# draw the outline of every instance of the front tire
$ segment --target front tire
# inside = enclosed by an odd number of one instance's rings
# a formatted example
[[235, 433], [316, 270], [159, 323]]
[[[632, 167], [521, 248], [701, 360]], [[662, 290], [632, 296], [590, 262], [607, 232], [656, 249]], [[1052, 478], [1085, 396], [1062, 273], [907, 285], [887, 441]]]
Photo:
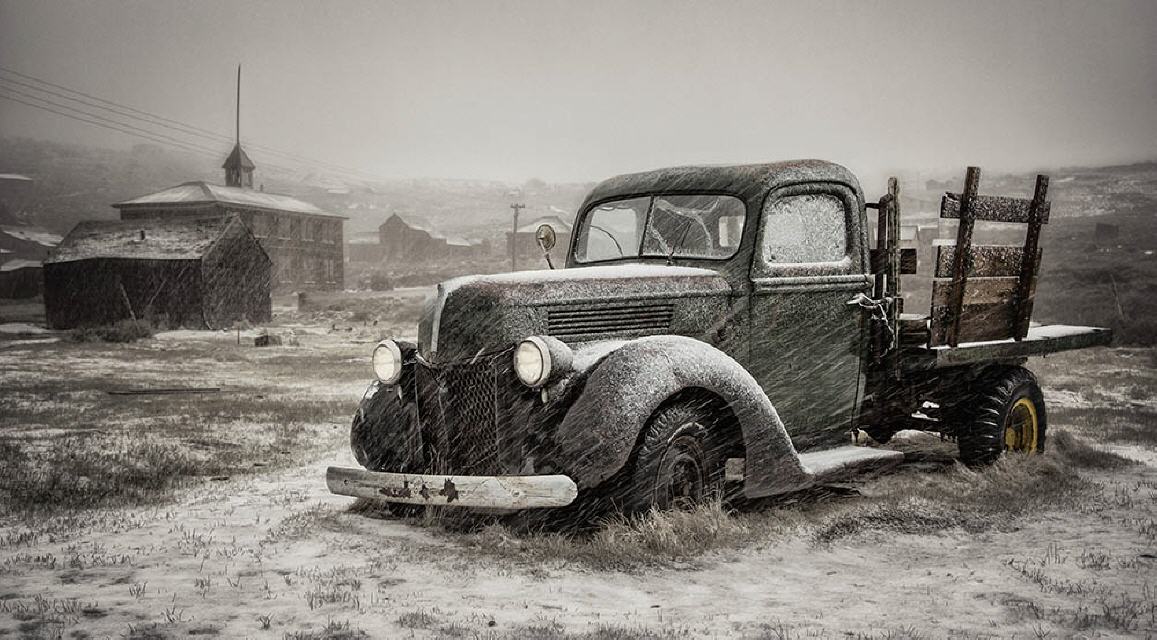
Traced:
[[711, 446], [715, 418], [707, 404], [693, 401], [682, 401], [663, 406], [650, 418], [621, 498], [626, 513], [637, 513], [653, 508], [664, 510], [689, 508], [719, 496], [723, 483], [723, 464], [718, 454], [719, 448]]
[[981, 376], [971, 387], [972, 391], [966, 402], [966, 407], [961, 410], [957, 429], [960, 461], [971, 466], [990, 464], [996, 461], [1004, 451], [1032, 454], [1044, 452], [1047, 423], [1047, 416], [1043, 395], [1034, 375], [1024, 367], [1004, 367]]

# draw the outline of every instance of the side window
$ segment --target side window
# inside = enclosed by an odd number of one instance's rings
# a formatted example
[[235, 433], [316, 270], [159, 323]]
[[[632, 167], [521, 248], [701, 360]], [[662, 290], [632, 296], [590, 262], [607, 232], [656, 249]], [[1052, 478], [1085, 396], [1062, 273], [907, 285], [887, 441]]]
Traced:
[[764, 214], [764, 228], [760, 251], [761, 262], [768, 267], [817, 263], [843, 262], [847, 254], [847, 212], [845, 204], [839, 197], [828, 194], [805, 194], [777, 198], [768, 202]]

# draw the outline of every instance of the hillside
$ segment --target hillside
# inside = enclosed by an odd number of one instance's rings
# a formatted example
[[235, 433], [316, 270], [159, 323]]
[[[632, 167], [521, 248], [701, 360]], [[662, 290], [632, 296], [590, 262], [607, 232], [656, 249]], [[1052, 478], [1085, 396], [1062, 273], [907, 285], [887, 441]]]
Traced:
[[[269, 191], [288, 193], [349, 218], [347, 233], [376, 229], [394, 210], [425, 220], [447, 234], [498, 238], [510, 222], [510, 202], [524, 202], [523, 221], [553, 213], [552, 206], [572, 215], [590, 184], [548, 184], [535, 180], [520, 184], [487, 181], [424, 179], [366, 182], [312, 172], [290, 172], [265, 162], [261, 151], [250, 152], [257, 166], [256, 181]], [[79, 220], [115, 218], [110, 204], [191, 180], [222, 181], [219, 162], [187, 153], [172, 151], [151, 144], [136, 145], [130, 150], [114, 150], [78, 145], [59, 144], [24, 138], [0, 138], [0, 173], [24, 174], [36, 180], [16, 213], [23, 221], [65, 233]]]

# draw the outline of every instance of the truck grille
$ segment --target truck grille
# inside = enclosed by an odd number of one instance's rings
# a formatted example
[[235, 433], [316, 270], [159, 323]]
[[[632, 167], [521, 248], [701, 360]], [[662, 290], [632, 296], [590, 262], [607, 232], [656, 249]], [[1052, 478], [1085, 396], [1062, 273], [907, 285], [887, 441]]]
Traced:
[[504, 377], [502, 363], [510, 363], [511, 352], [505, 351], [499, 354], [481, 357], [472, 363], [457, 363], [435, 368], [420, 363], [415, 366], [415, 392], [426, 457], [431, 472], [464, 475], [488, 475], [502, 472], [503, 443], [500, 428], [511, 400], [509, 379], [514, 377], [512, 371]]
[[608, 334], [662, 332], [670, 329], [673, 317], [674, 304], [670, 302], [651, 302], [649, 303], [619, 303], [584, 306], [572, 305], [549, 308], [547, 312], [548, 333], [561, 339], [600, 336]]

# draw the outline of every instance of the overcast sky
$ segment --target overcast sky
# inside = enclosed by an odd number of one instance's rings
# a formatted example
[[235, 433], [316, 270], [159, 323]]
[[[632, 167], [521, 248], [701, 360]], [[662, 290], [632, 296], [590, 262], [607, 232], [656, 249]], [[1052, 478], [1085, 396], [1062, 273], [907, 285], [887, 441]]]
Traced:
[[[934, 169], [976, 164], [997, 170], [1157, 159], [1157, 1], [1083, 2], [765, 2], [441, 2], [229, 2], [0, 0], [0, 66], [197, 126], [232, 135], [235, 64], [244, 64], [242, 139], [389, 177], [429, 176], [508, 179], [591, 180], [617, 173], [675, 164], [748, 162], [803, 157], [829, 158], [871, 176], [891, 168]], [[0, 133], [125, 147], [138, 140], [0, 99]]]

